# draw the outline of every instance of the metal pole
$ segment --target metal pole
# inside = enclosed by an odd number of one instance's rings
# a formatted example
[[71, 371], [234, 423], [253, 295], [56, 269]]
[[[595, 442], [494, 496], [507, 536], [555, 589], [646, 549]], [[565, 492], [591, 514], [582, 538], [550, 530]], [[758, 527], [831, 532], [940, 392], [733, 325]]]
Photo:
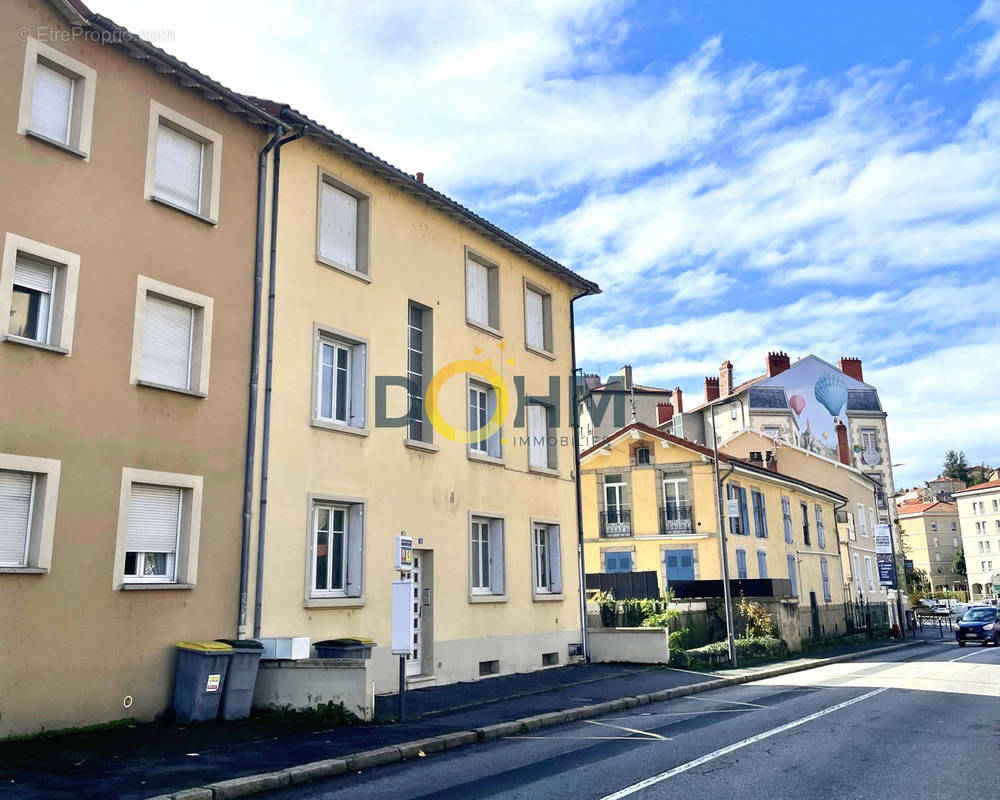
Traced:
[[[892, 561], [896, 578], [896, 601], [898, 620], [901, 633], [901, 638], [905, 638], [905, 623], [903, 617], [903, 612], [901, 598], [901, 588], [904, 582], [904, 576], [899, 573], [895, 547], [895, 525], [893, 518], [892, 510], [894, 505], [895, 494], [891, 498], [886, 496], [886, 507], [890, 530], [890, 540]], [[873, 493], [875, 498], [876, 506], [878, 502], [877, 487], [873, 487]]]
[[405, 668], [406, 656], [401, 654], [399, 657], [399, 677], [398, 700], [398, 722], [402, 723], [406, 721], [405, 708], [405, 699], [406, 683]]
[[731, 591], [729, 583], [729, 572], [727, 538], [724, 520], [726, 516], [723, 512], [723, 498], [719, 467], [718, 442], [715, 423], [715, 408], [713, 404], [711, 415], [714, 459], [713, 457], [714, 475], [718, 500], [716, 509], [720, 538], [722, 570], [722, 578], [724, 597], [729, 655], [733, 667], [737, 668]]
[[585, 662], [590, 663], [589, 632], [587, 626], [586, 591], [585, 580], [586, 576], [585, 567], [584, 529], [582, 503], [582, 485], [579, 431], [579, 400], [577, 388], [577, 373], [575, 339], [575, 316], [574, 303], [580, 297], [573, 297], [570, 302], [570, 323], [572, 372], [570, 378], [570, 395], [572, 406], [573, 439], [577, 535], [580, 614], [581, 620], [581, 640], [582, 654]]

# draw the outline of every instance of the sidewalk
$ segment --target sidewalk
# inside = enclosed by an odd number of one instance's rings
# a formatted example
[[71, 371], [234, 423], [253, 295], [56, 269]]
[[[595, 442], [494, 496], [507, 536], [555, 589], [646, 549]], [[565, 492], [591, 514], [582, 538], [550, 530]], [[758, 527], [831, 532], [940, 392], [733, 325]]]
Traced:
[[[385, 760], [398, 760], [401, 752], [392, 745], [451, 734], [454, 741], [436, 744], [436, 749], [477, 740], [476, 729], [626, 698], [661, 693], [661, 700], [672, 690], [691, 691], [697, 683], [717, 683], [723, 673], [697, 673], [669, 668], [628, 665], [576, 665], [520, 675], [503, 676], [472, 683], [422, 689], [407, 693], [409, 721], [403, 724], [374, 724], [322, 729], [319, 723], [276, 717], [221, 724], [212, 723], [184, 728], [163, 724], [138, 725], [134, 727], [0, 744], [0, 784], [24, 798], [145, 798], [225, 780], [390, 747]], [[738, 680], [806, 668], [827, 657], [861, 652], [893, 645], [889, 642], [878, 645], [833, 648], [809, 653], [807, 657], [739, 671]], [[379, 759], [357, 760], [351, 768], [374, 765]]]

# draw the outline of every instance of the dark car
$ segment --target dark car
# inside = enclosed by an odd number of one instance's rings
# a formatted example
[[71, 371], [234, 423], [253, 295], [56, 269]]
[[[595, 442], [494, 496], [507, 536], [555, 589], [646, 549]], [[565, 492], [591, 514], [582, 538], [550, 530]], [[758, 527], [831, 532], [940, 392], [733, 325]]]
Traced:
[[957, 624], [956, 636], [959, 646], [964, 647], [968, 641], [980, 641], [984, 647], [991, 642], [995, 645], [1000, 646], [1000, 627], [998, 627], [998, 609], [987, 606], [976, 606], [969, 609]]

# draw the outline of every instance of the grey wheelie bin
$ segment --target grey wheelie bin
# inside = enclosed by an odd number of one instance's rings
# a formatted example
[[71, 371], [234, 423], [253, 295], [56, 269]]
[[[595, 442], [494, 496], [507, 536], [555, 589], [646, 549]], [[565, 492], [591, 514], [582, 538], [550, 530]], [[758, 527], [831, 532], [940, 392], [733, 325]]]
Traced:
[[248, 718], [250, 712], [259, 663], [264, 648], [262, 643], [255, 640], [221, 639], [216, 641], [232, 646], [232, 654], [221, 702], [220, 715], [223, 720], [236, 720]]
[[181, 641], [175, 643], [177, 654], [172, 706], [178, 722], [183, 723], [214, 720], [218, 716], [219, 708], [233, 651], [230, 645], [218, 642]]

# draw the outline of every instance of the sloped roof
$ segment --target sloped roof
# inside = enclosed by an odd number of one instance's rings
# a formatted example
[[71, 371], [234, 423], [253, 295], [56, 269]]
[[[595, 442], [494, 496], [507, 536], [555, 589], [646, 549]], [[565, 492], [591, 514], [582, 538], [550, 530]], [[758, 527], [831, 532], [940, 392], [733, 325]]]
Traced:
[[976, 485], [957, 491], [953, 492], [954, 495], [971, 493], [974, 492], [994, 488], [1000, 488], [1000, 480], [994, 480]]
[[945, 501], [933, 501], [929, 502], [905, 503], [897, 505], [897, 513], [899, 517], [919, 516], [927, 513], [950, 514], [957, 514], [957, 508], [955, 504]]

